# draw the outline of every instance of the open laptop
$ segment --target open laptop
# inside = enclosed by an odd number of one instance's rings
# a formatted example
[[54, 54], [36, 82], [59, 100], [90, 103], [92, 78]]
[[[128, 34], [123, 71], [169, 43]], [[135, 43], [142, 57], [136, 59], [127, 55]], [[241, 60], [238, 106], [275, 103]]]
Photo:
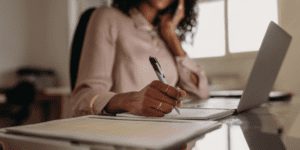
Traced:
[[[270, 92], [272, 88], [281, 66], [292, 39], [290, 35], [275, 23], [271, 22], [269, 25], [256, 59], [245, 89], [242, 95], [241, 99], [216, 98], [212, 98], [206, 101], [202, 102], [191, 102], [183, 104], [183, 108], [195, 108], [203, 110], [202, 114], [203, 113], [209, 112], [210, 115], [207, 116], [207, 118], [201, 118], [206, 119], [221, 118], [230, 115], [234, 113], [239, 113], [245, 111], [261, 104], [267, 101]], [[224, 110], [224, 112], [220, 112], [220, 110]], [[213, 112], [216, 111], [216, 113]]]

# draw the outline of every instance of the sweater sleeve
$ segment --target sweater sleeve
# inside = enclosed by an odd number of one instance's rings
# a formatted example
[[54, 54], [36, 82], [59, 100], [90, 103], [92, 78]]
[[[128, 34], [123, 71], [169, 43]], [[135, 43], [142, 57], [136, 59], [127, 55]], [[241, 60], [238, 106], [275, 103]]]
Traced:
[[115, 48], [115, 39], [117, 32], [113, 22], [113, 12], [108, 8], [100, 8], [95, 11], [91, 17], [88, 26], [81, 55], [79, 68], [77, 82], [74, 90], [71, 96], [71, 99], [73, 103], [73, 116], [93, 114], [101, 114], [103, 109], [109, 101], [109, 100], [116, 94], [110, 91], [112, 87], [113, 83], [113, 79], [112, 75], [115, 56], [116, 51]]
[[[207, 78], [204, 71], [202, 69], [200, 65], [198, 65], [189, 58], [187, 57], [176, 57], [175, 60], [176, 60], [179, 76], [179, 81], [178, 83], [180, 87], [181, 87], [188, 92], [199, 98], [203, 99], [207, 99], [209, 97], [208, 84]], [[191, 73], [193, 73], [196, 75], [197, 75], [199, 81], [198, 85], [196, 85], [192, 82], [191, 77]]]

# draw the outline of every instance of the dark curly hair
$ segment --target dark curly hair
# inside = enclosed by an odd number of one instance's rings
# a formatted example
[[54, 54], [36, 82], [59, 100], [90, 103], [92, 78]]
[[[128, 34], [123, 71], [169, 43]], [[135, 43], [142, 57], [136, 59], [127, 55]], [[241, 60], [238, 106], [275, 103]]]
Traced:
[[[194, 29], [197, 23], [197, 20], [198, 10], [196, 7], [197, 0], [185, 0], [185, 16], [179, 24], [177, 28], [177, 33], [181, 41], [185, 41], [188, 33], [192, 33], [191, 34], [193, 38], [194, 33]], [[124, 13], [128, 15], [129, 15], [129, 11], [131, 8], [138, 7], [143, 0], [113, 0], [113, 2], [112, 6], [120, 10]]]

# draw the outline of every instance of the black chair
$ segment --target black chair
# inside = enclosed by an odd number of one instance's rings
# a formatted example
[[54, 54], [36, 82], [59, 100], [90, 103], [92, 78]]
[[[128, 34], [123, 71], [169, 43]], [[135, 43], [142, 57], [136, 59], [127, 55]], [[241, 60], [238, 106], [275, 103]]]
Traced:
[[26, 81], [21, 81], [13, 87], [11, 88], [2, 90], [1, 93], [5, 95], [6, 99], [6, 103], [0, 104], [0, 118], [9, 121], [4, 125], [0, 124], [0, 127], [11, 126], [20, 125], [29, 117], [30, 113], [30, 108], [35, 98], [36, 93], [36, 89], [34, 84], [30, 82]]
[[79, 67], [80, 58], [83, 45], [84, 41], [85, 34], [87, 29], [88, 23], [92, 14], [95, 10], [97, 8], [91, 8], [87, 10], [81, 15], [81, 16], [75, 32], [72, 43], [71, 47], [71, 51], [70, 70], [70, 77], [71, 89], [73, 92], [73, 88], [74, 90], [76, 84], [78, 71]]

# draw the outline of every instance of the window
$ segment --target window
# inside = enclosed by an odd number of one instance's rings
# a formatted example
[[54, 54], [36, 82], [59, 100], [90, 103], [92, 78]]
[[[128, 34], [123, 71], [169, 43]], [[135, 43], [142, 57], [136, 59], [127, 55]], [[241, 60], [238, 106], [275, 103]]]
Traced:
[[194, 37], [194, 41], [192, 44], [188, 43], [184, 43], [183, 46], [187, 51], [188, 55], [193, 58], [214, 57], [237, 53], [254, 51], [258, 50], [268, 25], [271, 20], [277, 23], [278, 18], [277, 0], [200, 0], [198, 4], [199, 10], [197, 32]]

